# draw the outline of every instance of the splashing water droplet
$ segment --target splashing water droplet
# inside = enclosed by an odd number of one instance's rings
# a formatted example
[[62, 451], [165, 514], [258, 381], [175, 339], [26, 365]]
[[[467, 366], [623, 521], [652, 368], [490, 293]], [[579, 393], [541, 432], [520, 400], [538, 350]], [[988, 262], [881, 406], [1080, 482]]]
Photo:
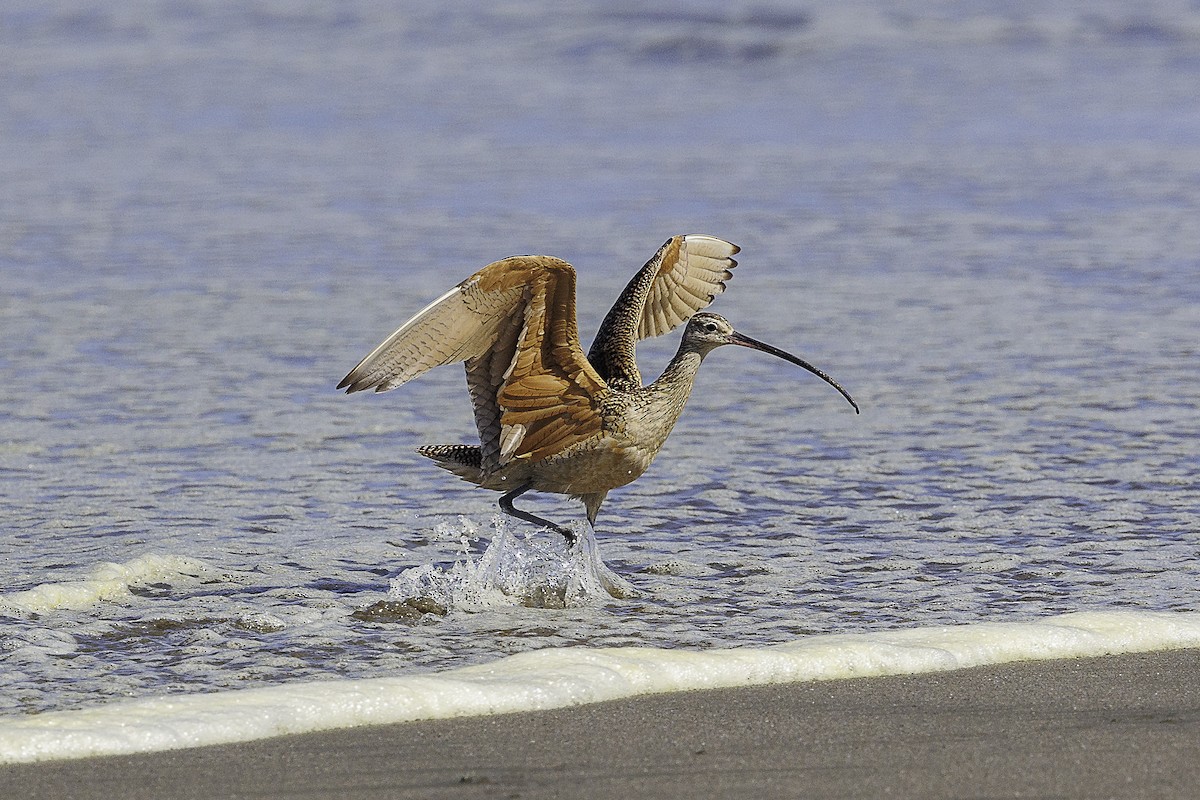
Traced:
[[[594, 605], [616, 598], [631, 598], [638, 595], [637, 590], [626, 580], [610, 570], [601, 560], [594, 536], [589, 526], [580, 522], [574, 526], [578, 544], [566, 550], [559, 535], [537, 531], [518, 539], [506, 518], [497, 516], [492, 519], [493, 536], [485, 551], [476, 558], [466, 557], [443, 569], [427, 564], [405, 570], [392, 581], [389, 597], [401, 600], [419, 598], [431, 600], [449, 610], [477, 611], [506, 606], [521, 606], [541, 608], [562, 608]], [[469, 521], [459, 520], [465, 529], [463, 536], [476, 534], [477, 530]]]

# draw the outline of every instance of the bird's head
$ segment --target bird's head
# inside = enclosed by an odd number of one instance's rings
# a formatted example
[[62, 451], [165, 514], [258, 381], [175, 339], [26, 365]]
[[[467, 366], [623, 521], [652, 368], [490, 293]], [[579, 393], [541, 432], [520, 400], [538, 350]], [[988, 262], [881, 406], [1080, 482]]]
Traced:
[[731, 323], [723, 317], [717, 314], [708, 312], [701, 312], [692, 316], [685, 329], [683, 336], [683, 343], [693, 349], [704, 354], [719, 346], [737, 343], [734, 338], [737, 334]]
[[735, 345], [765, 352], [808, 370], [835, 388], [854, 408], [859, 414], [859, 407], [847, 391], [840, 386], [833, 378], [807, 362], [791, 354], [737, 332], [729, 321], [717, 314], [709, 312], [699, 312], [690, 318], [684, 332], [680, 348], [697, 352], [702, 357], [712, 350], [723, 345]]

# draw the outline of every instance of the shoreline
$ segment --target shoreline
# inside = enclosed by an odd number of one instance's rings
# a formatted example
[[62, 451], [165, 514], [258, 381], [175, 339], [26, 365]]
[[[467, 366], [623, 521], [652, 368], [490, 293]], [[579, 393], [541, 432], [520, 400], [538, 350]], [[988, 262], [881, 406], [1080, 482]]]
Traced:
[[0, 766], [0, 782], [6, 797], [183, 800], [214, 797], [308, 798], [793, 797], [895, 796], [900, 797], [1017, 796], [1191, 798], [1200, 778], [1200, 648], [1101, 657], [1012, 663], [914, 675], [858, 678], [647, 695], [552, 710], [369, 726], [181, 750]]

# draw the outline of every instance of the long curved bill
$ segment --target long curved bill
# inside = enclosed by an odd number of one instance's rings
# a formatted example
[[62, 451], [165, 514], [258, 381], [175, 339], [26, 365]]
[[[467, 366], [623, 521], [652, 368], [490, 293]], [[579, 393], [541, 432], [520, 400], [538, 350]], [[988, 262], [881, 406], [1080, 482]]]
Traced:
[[787, 361], [803, 368], [817, 376], [837, 390], [853, 407], [856, 413], [861, 413], [857, 404], [848, 392], [826, 373], [807, 362], [791, 354], [777, 348], [744, 335], [735, 331], [730, 335], [730, 343], [762, 351]]

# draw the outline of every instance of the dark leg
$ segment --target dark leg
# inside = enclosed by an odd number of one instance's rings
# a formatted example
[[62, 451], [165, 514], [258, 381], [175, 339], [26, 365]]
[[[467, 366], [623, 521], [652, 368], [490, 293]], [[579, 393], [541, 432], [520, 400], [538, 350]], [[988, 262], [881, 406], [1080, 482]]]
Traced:
[[505, 513], [530, 523], [546, 527], [563, 535], [569, 547], [574, 546], [576, 539], [575, 534], [568, 529], [546, 519], [537, 516], [529, 512], [514, 508], [513, 501], [532, 487], [525, 485], [503, 495], [499, 501], [499, 506]]

